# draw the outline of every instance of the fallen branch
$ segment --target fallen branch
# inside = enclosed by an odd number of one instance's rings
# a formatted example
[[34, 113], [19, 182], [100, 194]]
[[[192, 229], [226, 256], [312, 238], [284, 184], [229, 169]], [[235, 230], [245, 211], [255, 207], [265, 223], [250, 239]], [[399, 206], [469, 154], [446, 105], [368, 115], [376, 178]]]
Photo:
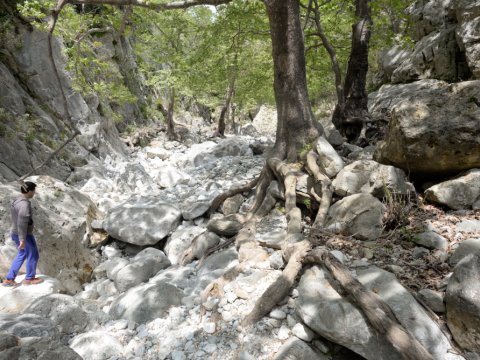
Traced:
[[56, 155], [68, 144], [78, 135], [80, 134], [80, 131], [77, 129], [59, 148], [49, 155], [47, 159], [39, 165], [31, 170], [30, 172], [25, 175], [24, 175], [17, 180], [20, 182], [23, 186], [24, 184], [23, 180], [30, 176], [36, 172], [41, 168], [44, 166]]

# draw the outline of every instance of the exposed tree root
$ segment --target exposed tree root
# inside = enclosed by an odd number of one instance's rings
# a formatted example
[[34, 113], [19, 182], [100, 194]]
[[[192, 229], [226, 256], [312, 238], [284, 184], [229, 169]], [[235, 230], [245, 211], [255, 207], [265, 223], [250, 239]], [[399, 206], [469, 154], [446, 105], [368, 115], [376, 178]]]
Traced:
[[321, 186], [321, 196], [319, 200], [320, 205], [314, 222], [313, 227], [320, 228], [324, 225], [327, 213], [331, 203], [333, 192], [330, 179], [325, 175], [321, 171], [319, 167], [317, 162], [318, 156], [315, 152], [311, 151], [307, 154], [307, 159], [306, 168], [312, 175], [316, 181], [320, 182]]
[[[347, 268], [324, 249], [318, 248], [312, 249], [311, 243], [302, 237], [301, 214], [296, 205], [296, 193], [295, 188], [298, 171], [291, 166], [276, 158], [271, 158], [267, 163], [276, 177], [283, 180], [285, 195], [285, 206], [288, 224], [287, 236], [282, 247], [282, 253], [288, 262], [282, 274], [262, 295], [257, 301], [253, 309], [242, 322], [242, 326], [250, 326], [272, 310], [288, 294], [304, 264], [309, 263], [324, 264], [341, 285], [353, 298], [365, 315], [374, 329], [385, 336], [402, 357], [407, 360], [422, 359], [429, 360], [433, 358], [418, 340], [411, 335], [400, 323], [389, 306], [374, 293], [365, 288], [360, 282], [351, 276]], [[319, 227], [323, 224], [331, 199], [332, 192], [330, 180], [319, 171], [315, 155], [312, 151], [307, 157], [307, 166], [317, 181], [322, 182], [322, 203], [315, 224]]]
[[316, 248], [306, 256], [306, 261], [310, 263], [324, 264], [346, 292], [348, 292], [367, 318], [372, 327], [381, 334], [385, 335], [388, 340], [403, 358], [407, 360], [419, 360], [417, 359], [433, 360], [432, 356], [415, 337], [414, 337], [402, 326], [389, 306], [375, 293], [367, 289], [356, 279], [352, 276], [346, 267], [342, 264], [332, 255], [324, 249]]
[[242, 326], [248, 326], [252, 325], [268, 313], [280, 302], [287, 296], [294, 283], [296, 278], [303, 266], [302, 261], [306, 254], [311, 248], [310, 244], [305, 240], [294, 245], [295, 249], [280, 277], [272, 284], [267, 289], [257, 301], [253, 309], [242, 322]]
[[247, 184], [244, 185], [236, 188], [233, 188], [217, 196], [212, 202], [208, 211], [209, 215], [210, 215], [215, 212], [226, 199], [234, 196], [240, 193], [244, 192], [249, 191], [255, 187], [259, 181], [260, 177], [256, 177], [256, 178]]

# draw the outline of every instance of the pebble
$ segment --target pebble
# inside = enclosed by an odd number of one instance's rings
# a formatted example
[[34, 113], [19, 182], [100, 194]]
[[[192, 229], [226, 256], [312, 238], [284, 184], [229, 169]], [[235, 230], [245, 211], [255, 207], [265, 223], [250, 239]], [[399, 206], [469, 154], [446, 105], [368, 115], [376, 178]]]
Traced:
[[281, 320], [286, 319], [287, 315], [284, 311], [277, 309], [275, 309], [271, 311], [269, 315], [271, 318]]
[[282, 325], [279, 330], [277, 335], [278, 339], [282, 340], [286, 340], [290, 335], [290, 329], [284, 325]]

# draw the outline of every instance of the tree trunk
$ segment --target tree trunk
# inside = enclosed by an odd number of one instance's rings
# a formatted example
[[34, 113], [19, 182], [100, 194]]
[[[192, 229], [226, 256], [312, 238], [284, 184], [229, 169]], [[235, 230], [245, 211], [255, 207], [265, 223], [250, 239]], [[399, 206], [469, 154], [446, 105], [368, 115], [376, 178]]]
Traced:
[[235, 77], [233, 76], [230, 80], [226, 98], [224, 105], [221, 110], [218, 122], [218, 131], [217, 129], [218, 136], [223, 137], [225, 136], [225, 120], [226, 114], [231, 102], [232, 97], [233, 97], [235, 86]]
[[332, 118], [332, 122], [341, 133], [350, 141], [358, 139], [368, 113], [368, 95], [366, 89], [366, 78], [368, 70], [368, 53], [372, 22], [370, 15], [369, 0], [356, 0], [356, 15], [358, 19], [357, 23], [352, 26], [352, 46], [345, 79], [344, 92], [344, 101], [339, 101], [335, 108]]
[[304, 42], [299, 13], [299, 4], [297, 0], [264, 0], [269, 20], [272, 44], [272, 52], [274, 64], [274, 89], [277, 111], [277, 125], [276, 140], [272, 155], [291, 162], [296, 161], [299, 153], [305, 145], [315, 140], [323, 131], [320, 125], [315, 121], [308, 97], [304, 51]]
[[176, 139], [176, 135], [174, 126], [174, 122], [173, 118], [175, 101], [175, 89], [171, 87], [170, 92], [170, 96], [168, 104], [168, 108], [164, 108], [166, 107], [161, 103], [157, 104], [160, 111], [164, 117], [167, 125], [167, 135], [169, 140], [174, 140]]
[[[335, 85], [337, 97], [338, 104], [343, 106], [345, 99], [343, 88], [342, 80], [342, 76], [340, 66], [335, 49], [326, 36], [322, 25], [319, 7], [318, 0], [314, 0], [314, 6], [313, 8], [315, 25], [316, 25], [318, 35], [321, 39], [322, 43], [329, 55], [332, 63], [332, 68], [334, 72], [335, 76]], [[310, 3], [311, 7], [313, 4]]]
[[173, 118], [175, 101], [175, 90], [173, 87], [171, 90], [169, 102], [168, 106], [167, 121], [167, 132], [168, 138], [173, 141], [176, 137]]

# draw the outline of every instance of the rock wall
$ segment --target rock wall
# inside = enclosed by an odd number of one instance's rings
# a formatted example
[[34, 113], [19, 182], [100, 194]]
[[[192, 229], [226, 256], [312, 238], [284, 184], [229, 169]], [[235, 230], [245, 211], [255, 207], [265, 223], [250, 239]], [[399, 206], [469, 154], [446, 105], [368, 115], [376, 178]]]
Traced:
[[[119, 137], [117, 123], [102, 110], [113, 105], [101, 101], [95, 93], [83, 96], [72, 88], [72, 77], [65, 69], [67, 60], [63, 53], [62, 39], [54, 38], [53, 56], [59, 72], [61, 85], [65, 92], [70, 120], [67, 115], [62, 100], [61, 89], [48, 55], [48, 43], [47, 34], [22, 23], [18, 22], [10, 28], [0, 31], [0, 118], [0, 181], [12, 181], [25, 174], [40, 164], [73, 133], [73, 128], [79, 129], [81, 133], [61, 154], [40, 170], [40, 174], [46, 174], [65, 181], [74, 168], [85, 165], [89, 160], [96, 160], [108, 157], [123, 157], [126, 153], [126, 149]], [[121, 42], [114, 41], [113, 37], [105, 37], [102, 42], [110, 45], [110, 52], [105, 44], [104, 49], [108, 56], [106, 60], [111, 62], [121, 77], [125, 74], [125, 82], [130, 91], [139, 98], [138, 104], [118, 106], [113, 110], [131, 124], [146, 123], [139, 108], [144, 101], [141, 84], [135, 64], [131, 57], [132, 50], [126, 38]], [[113, 62], [118, 58], [118, 63]]]
[[480, 75], [480, 64], [478, 60], [480, 56], [480, 1], [458, 0], [437, 1], [433, 0], [420, 0], [408, 9], [411, 16], [411, 29], [409, 34], [416, 43], [413, 49], [397, 47], [383, 51], [380, 57], [380, 70], [376, 77], [376, 86], [388, 83], [406, 83], [423, 79], [436, 79], [451, 82], [456, 82], [473, 78], [478, 79]]

